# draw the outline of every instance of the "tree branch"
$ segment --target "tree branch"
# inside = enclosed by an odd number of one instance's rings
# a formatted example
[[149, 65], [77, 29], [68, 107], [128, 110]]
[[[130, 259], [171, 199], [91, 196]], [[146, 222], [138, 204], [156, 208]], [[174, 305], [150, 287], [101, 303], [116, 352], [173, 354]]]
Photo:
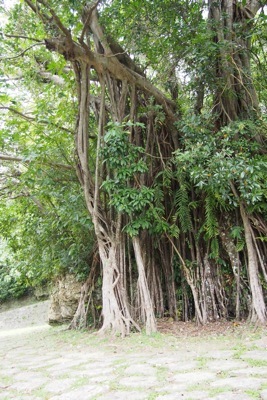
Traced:
[[45, 45], [47, 43], [43, 42], [40, 42], [36, 43], [32, 45], [26, 49], [22, 51], [22, 52], [15, 56], [9, 57], [0, 57], [1, 62], [3, 60], [10, 60], [18, 58], [22, 56], [28, 51], [34, 47], [37, 46], [41, 45]]
[[[7, 161], [22, 162], [27, 164], [31, 162], [30, 161], [22, 157], [16, 156], [12, 156], [0, 153], [0, 160]], [[74, 168], [72, 166], [64, 164], [59, 163], [55, 163], [47, 161], [43, 161], [42, 159], [42, 163], [49, 165], [54, 166], [68, 170], [74, 170]]]
[[20, 35], [16, 35], [4, 34], [4, 37], [10, 38], [14, 38], [25, 39], [34, 41], [40, 43], [42, 43], [42, 41], [38, 39], [26, 36]]
[[57, 26], [65, 35], [68, 39], [72, 40], [70, 29], [69, 31], [62, 23], [60, 19], [55, 12], [49, 5], [45, 0], [37, 0], [37, 2], [43, 5], [48, 9], [52, 16]]
[[126, 80], [130, 83], [134, 84], [149, 95], [154, 97], [163, 108], [169, 117], [174, 121], [177, 119], [173, 111], [176, 106], [175, 102], [168, 98], [147, 79], [119, 62], [119, 60], [115, 57], [106, 56], [93, 52], [88, 48], [86, 52], [81, 46], [74, 42], [70, 53], [69, 44], [62, 38], [45, 39], [46, 45], [48, 50], [56, 52], [63, 55], [67, 59], [71, 61], [76, 60], [84, 61], [95, 68], [99, 74], [107, 68], [113, 77], [120, 80]]
[[88, 25], [90, 24], [90, 20], [93, 12], [97, 6], [100, 2], [102, 0], [97, 0], [94, 4], [90, 5], [88, 9], [86, 6], [85, 6], [83, 11], [85, 15], [85, 17], [83, 29], [81, 35], [79, 39], [79, 42], [82, 43], [84, 42], [84, 36], [86, 32], [87, 28], [88, 30]]
[[74, 131], [71, 130], [67, 128], [61, 126], [57, 124], [51, 122], [47, 122], [42, 120], [38, 121], [38, 120], [32, 117], [26, 115], [15, 109], [11, 107], [4, 106], [0, 106], [0, 110], [7, 110], [12, 112], [18, 115], [22, 118], [28, 121], [45, 125], [50, 125], [54, 127], [64, 131], [68, 133], [74, 134]]

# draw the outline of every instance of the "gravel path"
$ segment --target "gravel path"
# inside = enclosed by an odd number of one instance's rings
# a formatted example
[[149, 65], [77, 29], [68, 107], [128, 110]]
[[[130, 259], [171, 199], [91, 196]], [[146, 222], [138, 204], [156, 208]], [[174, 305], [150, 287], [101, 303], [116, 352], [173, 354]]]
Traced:
[[243, 400], [256, 399], [267, 400], [267, 330], [254, 333], [248, 329], [244, 331], [233, 330], [232, 334], [197, 338], [184, 338], [158, 334], [151, 338], [137, 334], [123, 340], [116, 338], [100, 338], [96, 335], [90, 335], [86, 332], [74, 332], [48, 326], [45, 321], [48, 302], [44, 302], [0, 313], [0, 399], [37, 400], [85, 400], [89, 399], [102, 400], [210, 400]]

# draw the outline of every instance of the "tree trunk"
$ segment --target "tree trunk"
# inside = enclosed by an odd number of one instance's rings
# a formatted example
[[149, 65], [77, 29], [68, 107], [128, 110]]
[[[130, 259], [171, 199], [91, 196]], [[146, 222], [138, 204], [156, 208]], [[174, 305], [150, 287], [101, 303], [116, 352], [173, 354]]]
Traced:
[[258, 98], [252, 80], [250, 69], [250, 32], [253, 26], [253, 20], [257, 11], [260, 7], [260, 2], [256, 1], [247, 1], [246, 4], [229, 0], [217, 1], [209, 0], [209, 20], [211, 29], [214, 34], [214, 42], [218, 44], [216, 65], [215, 66], [215, 83], [214, 111], [217, 116], [217, 122], [218, 128], [238, 119], [246, 119], [257, 113], [258, 109]]
[[241, 286], [240, 265], [240, 261], [239, 254], [234, 243], [232, 238], [231, 238], [227, 227], [223, 226], [221, 229], [220, 235], [221, 237], [222, 243], [228, 255], [233, 272], [235, 278], [236, 284], [236, 290], [235, 301], [236, 305], [235, 318], [240, 321], [241, 313], [240, 305], [241, 295]]
[[142, 311], [141, 312], [145, 317], [146, 334], [150, 334], [157, 331], [157, 326], [155, 317], [152, 303], [148, 287], [143, 260], [141, 249], [140, 242], [138, 237], [133, 237], [132, 241], [133, 243], [134, 250], [138, 271], [138, 286], [140, 294]]
[[88, 278], [82, 286], [81, 291], [81, 293], [77, 309], [69, 327], [69, 329], [82, 329], [87, 327], [87, 323], [88, 311], [91, 299], [88, 299], [90, 291], [92, 295], [92, 292], [94, 288], [94, 283], [96, 279], [96, 271], [98, 264], [98, 260], [94, 257]]
[[248, 257], [248, 271], [249, 275], [250, 285], [252, 296], [252, 308], [253, 306], [252, 315], [252, 320], [254, 321], [258, 319], [261, 323], [266, 323], [267, 319], [267, 313], [261, 284], [260, 283], [258, 274], [259, 272], [257, 254], [254, 246], [253, 241], [250, 222], [248, 216], [244, 207], [242, 203], [240, 205], [240, 211], [244, 227], [245, 233], [245, 237], [247, 249]]
[[165, 282], [168, 305], [168, 310], [169, 314], [174, 320], [178, 320], [177, 309], [176, 290], [175, 285], [173, 265], [173, 250], [170, 244], [163, 239], [160, 245], [161, 261], [164, 273]]
[[98, 241], [100, 258], [102, 263], [103, 271], [102, 296], [102, 309], [103, 325], [99, 332], [100, 333], [106, 333], [110, 332], [113, 334], [120, 334], [123, 338], [130, 333], [131, 325], [134, 325], [140, 332], [140, 328], [132, 319], [128, 309], [128, 305], [125, 301], [125, 297], [121, 295], [120, 291], [116, 290], [118, 285], [122, 286], [122, 277], [117, 263], [117, 259], [116, 255], [117, 247], [114, 242], [110, 242], [108, 249], [102, 241]]
[[180, 252], [177, 247], [174, 243], [172, 239], [168, 235], [168, 238], [172, 245], [175, 252], [179, 258], [185, 278], [192, 292], [194, 302], [195, 310], [196, 321], [201, 324], [207, 324], [207, 315], [205, 305], [203, 304], [202, 287], [199, 287], [198, 286], [199, 282], [201, 286], [202, 286], [203, 280], [200, 281], [200, 276], [196, 276], [199, 274], [199, 263], [197, 263], [196, 273], [192, 268], [190, 269], [186, 264]]

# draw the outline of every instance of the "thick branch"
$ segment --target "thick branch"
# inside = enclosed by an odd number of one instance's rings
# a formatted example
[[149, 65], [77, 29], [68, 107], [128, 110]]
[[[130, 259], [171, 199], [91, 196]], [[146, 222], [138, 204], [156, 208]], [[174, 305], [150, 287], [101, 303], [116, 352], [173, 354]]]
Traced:
[[86, 51], [76, 43], [73, 42], [71, 49], [68, 42], [63, 38], [45, 39], [47, 49], [63, 55], [67, 59], [72, 61], [77, 60], [85, 62], [92, 65], [98, 73], [102, 73], [104, 70], [108, 70], [114, 78], [123, 81], [125, 80], [132, 84], [136, 85], [140, 89], [149, 95], [154, 97], [157, 102], [161, 105], [169, 118], [174, 122], [177, 118], [174, 111], [176, 103], [168, 98], [144, 77], [122, 64], [119, 61], [114, 55], [105, 56], [95, 53], [88, 48]]
[[[95, 68], [98, 73], [102, 74], [105, 69], [108, 69], [115, 79], [124, 80], [135, 85], [145, 92], [154, 97], [158, 103], [162, 106], [168, 117], [172, 122], [176, 120], [176, 117], [174, 111], [176, 104], [168, 98], [145, 78], [136, 72], [137, 69], [132, 70], [133, 66], [132, 60], [124, 55], [124, 59], [127, 59], [128, 66], [126, 68], [113, 53], [108, 41], [104, 35], [101, 27], [98, 22], [96, 10], [97, 1], [90, 10], [90, 27], [98, 40], [104, 48], [105, 52], [105, 56], [92, 52], [87, 45], [80, 46], [72, 40], [70, 31], [64, 26], [54, 11], [47, 3], [45, 0], [37, 0], [38, 2], [46, 7], [52, 15], [55, 22], [59, 29], [64, 33], [65, 37], [58, 38], [46, 39], [45, 43], [48, 50], [56, 52], [63, 55], [68, 61], [83, 61]], [[36, 6], [29, 0], [25, 0], [35, 13], [39, 12]], [[110, 40], [109, 40], [115, 51], [114, 45], [118, 50], [118, 45]]]
[[81, 35], [79, 39], [79, 42], [82, 43], [84, 42], [84, 36], [90, 24], [90, 20], [93, 12], [99, 4], [100, 0], [97, 0], [96, 2], [91, 5], [87, 6], [85, 6], [83, 11], [84, 15], [83, 21], [84, 19], [84, 24], [83, 29]]
[[267, 1], [265, 0], [260, 1], [258, 0], [248, 0], [246, 5], [245, 8], [247, 10], [251, 11], [254, 17], [256, 14], [260, 9], [262, 7], [266, 5], [267, 5]]
[[0, 160], [10, 161], [14, 161], [19, 162], [23, 161], [23, 158], [22, 157], [12, 156], [1, 154], [0, 155]]

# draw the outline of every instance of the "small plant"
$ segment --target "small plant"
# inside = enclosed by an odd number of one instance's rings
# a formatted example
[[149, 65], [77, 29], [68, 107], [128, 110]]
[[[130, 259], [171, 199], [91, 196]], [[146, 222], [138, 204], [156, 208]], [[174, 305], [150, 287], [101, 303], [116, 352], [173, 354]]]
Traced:
[[233, 356], [234, 359], [240, 359], [243, 354], [248, 350], [247, 345], [246, 347], [245, 345], [241, 343], [239, 344], [232, 349], [236, 351], [235, 352]]
[[160, 382], [162, 382], [166, 381], [168, 374], [169, 371], [167, 367], [162, 366], [158, 366], [160, 367], [157, 367], [157, 377]]
[[262, 360], [250, 359], [246, 359], [247, 362], [250, 366], [255, 367], [267, 367], [267, 360]]
[[206, 366], [208, 361], [209, 361], [209, 359], [205, 357], [199, 357], [197, 358], [198, 364], [198, 368], [202, 368]]
[[249, 395], [252, 399], [262, 399], [262, 398], [260, 394], [257, 390], [246, 390], [245, 393]]

